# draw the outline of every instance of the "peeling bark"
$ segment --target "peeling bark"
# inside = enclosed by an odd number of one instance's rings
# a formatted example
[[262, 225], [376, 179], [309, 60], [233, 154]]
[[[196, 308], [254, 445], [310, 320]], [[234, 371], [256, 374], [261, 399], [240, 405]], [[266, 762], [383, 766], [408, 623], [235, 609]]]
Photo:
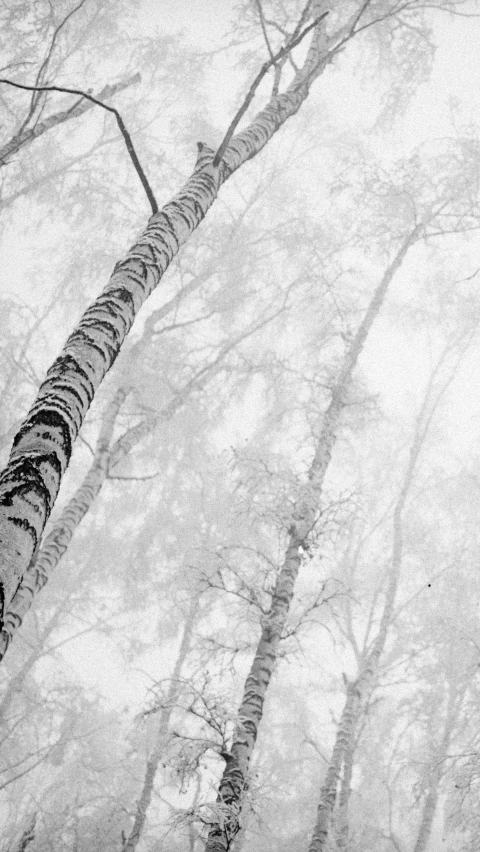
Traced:
[[183, 188], [160, 212], [152, 216], [145, 230], [123, 260], [117, 264], [105, 290], [86, 311], [67, 341], [62, 352], [50, 368], [31, 409], [15, 438], [8, 464], [0, 477], [0, 619], [2, 626], [6, 609], [31, 561], [54, 503], [78, 433], [96, 391], [114, 362], [140, 308], [156, 287], [176, 254], [200, 223], [215, 200], [222, 184], [247, 161], [259, 153], [285, 121], [296, 113], [307, 96], [312, 82], [323, 70], [326, 60], [322, 47], [324, 40], [323, 25], [315, 28], [305, 63], [285, 92], [272, 98], [246, 129], [232, 139], [218, 168], [213, 167], [213, 152], [201, 143], [194, 172]]

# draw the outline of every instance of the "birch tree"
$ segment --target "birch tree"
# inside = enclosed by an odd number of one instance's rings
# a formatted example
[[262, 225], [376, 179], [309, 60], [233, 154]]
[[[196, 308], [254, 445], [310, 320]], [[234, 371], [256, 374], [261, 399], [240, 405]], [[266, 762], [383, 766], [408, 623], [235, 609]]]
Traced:
[[[403, 518], [408, 497], [412, 488], [420, 454], [428, 436], [434, 416], [444, 395], [450, 386], [460, 361], [471, 342], [471, 334], [460, 345], [459, 350], [454, 346], [453, 366], [447, 362], [452, 358], [452, 347], [449, 343], [441, 354], [429, 379], [417, 418], [405, 473], [392, 514], [392, 546], [391, 561], [386, 581], [385, 599], [376, 631], [372, 636], [372, 611], [368, 622], [362, 650], [353, 639], [359, 675], [347, 684], [344, 708], [336, 733], [332, 754], [320, 793], [316, 819], [308, 852], [321, 852], [326, 848], [339, 788], [341, 781], [338, 848], [345, 848], [348, 838], [348, 804], [356, 738], [363, 718], [367, 713], [379, 676], [382, 657], [393, 625], [403, 557]], [[351, 623], [347, 629], [347, 634], [353, 638], [354, 634]]]
[[[3, 475], [3, 517], [2, 617], [36, 549], [57, 494], [61, 478], [70, 458], [72, 446], [97, 388], [116, 357], [140, 306], [156, 286], [179, 248], [198, 225], [213, 202], [222, 183], [246, 160], [258, 153], [285, 120], [298, 110], [316, 76], [320, 74], [326, 62], [323, 13], [315, 19], [313, 40], [306, 60], [296, 79], [289, 88], [261, 113], [249, 128], [238, 135], [217, 161], [213, 151], [201, 142], [195, 171], [186, 186], [162, 212], [155, 213], [146, 231], [124, 261], [117, 267], [105, 291], [86, 313], [50, 371], [28, 419], [18, 434], [9, 464]], [[19, 501], [20, 515], [13, 515], [11, 507]]]
[[[160, 211], [138, 159], [136, 167], [151, 204], [153, 215], [146, 229], [123, 261], [119, 262], [104, 292], [87, 310], [51, 368], [27, 417], [17, 434], [9, 463], [2, 476], [2, 609], [1, 620], [38, 546], [84, 417], [98, 388], [121, 348], [141, 305], [154, 290], [179, 249], [197, 227], [215, 200], [222, 184], [248, 160], [257, 155], [287, 119], [297, 112], [315, 80], [348, 40], [379, 22], [401, 20], [403, 10], [393, 3], [381, 14], [369, 4], [361, 4], [344, 20], [332, 15], [333, 25], [328, 27], [329, 12], [322, 4], [308, 2], [281, 48], [262, 66], [216, 153], [201, 141], [195, 170], [181, 191]], [[273, 93], [267, 105], [246, 128], [235, 135], [236, 128], [267, 71], [274, 66], [276, 71]], [[280, 94], [282, 62], [308, 34], [311, 41], [305, 60]], [[33, 86], [34, 93], [46, 87]]]
[[[421, 229], [415, 226], [404, 239], [392, 259], [375, 291], [363, 320], [346, 352], [336, 381], [331, 390], [331, 401], [323, 417], [314, 453], [303, 492], [293, 512], [286, 545], [284, 561], [278, 573], [269, 609], [263, 618], [262, 631], [249, 674], [245, 684], [242, 702], [238, 711], [238, 722], [221, 781], [217, 800], [220, 817], [210, 830], [206, 849], [210, 852], [226, 850], [239, 829], [243, 795], [248, 782], [248, 769], [262, 716], [265, 697], [274, 669], [282, 636], [286, 623], [303, 554], [309, 550], [309, 537], [316, 524], [321, 504], [323, 484], [337, 436], [342, 412], [346, 404], [353, 373], [372, 325], [381, 307], [389, 286], [410, 247], [419, 237]], [[347, 713], [349, 726], [352, 721], [352, 710], [349, 706]]]

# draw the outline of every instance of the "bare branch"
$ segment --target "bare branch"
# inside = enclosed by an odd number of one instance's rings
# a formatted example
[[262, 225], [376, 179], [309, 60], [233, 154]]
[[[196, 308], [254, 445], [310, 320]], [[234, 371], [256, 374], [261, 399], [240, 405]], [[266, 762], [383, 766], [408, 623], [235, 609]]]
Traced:
[[[71, 17], [83, 6], [86, 0], [80, 0], [79, 4], [71, 10], [54, 30], [49, 46], [43, 61], [36, 76], [35, 85], [40, 86], [44, 79], [50, 63], [58, 36]], [[39, 100], [39, 91], [35, 90], [32, 95], [29, 111], [20, 129], [20, 133], [25, 129], [28, 123], [33, 116]]]
[[252, 84], [246, 96], [242, 105], [236, 114], [225, 134], [224, 138], [217, 151], [213, 160], [213, 166], [218, 167], [237, 127], [241, 119], [247, 110], [251, 102], [260, 83], [269, 69], [285, 56], [289, 54], [291, 50], [301, 42], [305, 36], [321, 22], [329, 13], [325, 12], [319, 16], [298, 35], [294, 36], [299, 27], [297, 26], [294, 34], [287, 44], [278, 51], [268, 62], [264, 63]]
[[[62, 110], [49, 116], [41, 122], [37, 123], [32, 127], [20, 130], [0, 149], [0, 166], [6, 165], [6, 158], [17, 151], [28, 142], [38, 138], [53, 127], [69, 119], [78, 117], [88, 110], [93, 108], [94, 104], [80, 97], [68, 110]], [[116, 84], [105, 86], [98, 95], [97, 99], [103, 101], [130, 86], [141, 81], [140, 73], [128, 77]], [[85, 155], [81, 155], [71, 162], [77, 162]], [[7, 202], [3, 201], [2, 206]]]
[[114, 114], [123, 137], [129, 154], [135, 169], [136, 170], [151, 206], [153, 214], [158, 213], [158, 204], [135, 151], [132, 140], [120, 114], [114, 107], [109, 106], [90, 94], [78, 89], [54, 86], [29, 86], [24, 84], [20, 84], [5, 78], [0, 78], [0, 82], [23, 90], [32, 91], [51, 91], [69, 94], [73, 94], [86, 99], [95, 104]]
[[265, 24], [265, 20], [261, 3], [261, 0], [255, 0], [256, 5], [258, 10], [260, 22], [266, 45], [271, 59], [274, 65], [276, 64], [274, 56], [267, 33]]

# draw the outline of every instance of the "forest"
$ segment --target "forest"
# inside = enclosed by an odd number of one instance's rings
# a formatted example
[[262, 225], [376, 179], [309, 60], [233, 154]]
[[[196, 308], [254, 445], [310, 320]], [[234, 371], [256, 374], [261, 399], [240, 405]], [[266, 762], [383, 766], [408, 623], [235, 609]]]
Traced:
[[480, 1], [470, 0], [0, 0], [0, 852], [480, 852], [480, 293]]

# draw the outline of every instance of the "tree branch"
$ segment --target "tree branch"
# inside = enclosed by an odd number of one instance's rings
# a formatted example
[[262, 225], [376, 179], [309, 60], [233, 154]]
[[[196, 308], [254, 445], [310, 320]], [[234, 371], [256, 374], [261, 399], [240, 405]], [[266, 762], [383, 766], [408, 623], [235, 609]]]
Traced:
[[252, 84], [240, 108], [237, 112], [228, 129], [213, 159], [213, 166], [218, 167], [237, 127], [241, 119], [247, 110], [251, 102], [260, 83], [269, 69], [285, 56], [289, 54], [292, 49], [299, 44], [308, 33], [317, 26], [319, 22], [329, 14], [328, 11], [321, 14], [298, 35], [295, 34], [299, 28], [298, 24], [291, 40], [265, 63], [264, 63]]
[[[0, 166], [6, 165], [6, 158], [17, 151], [28, 142], [38, 138], [53, 127], [72, 118], [78, 117], [95, 105], [80, 97], [69, 109], [54, 113], [33, 127], [21, 129], [5, 144], [0, 149]], [[140, 74], [137, 73], [113, 85], [106, 85], [98, 95], [98, 99], [103, 101], [141, 80]]]
[[276, 63], [275, 58], [273, 52], [268, 36], [266, 29], [265, 21], [261, 4], [261, 0], [255, 0], [259, 15], [260, 22], [265, 42], [271, 59], [274, 65]]
[[144, 189], [152, 209], [153, 214], [158, 213], [158, 205], [152, 190], [138, 158], [132, 140], [120, 114], [114, 107], [109, 106], [90, 94], [81, 90], [56, 86], [31, 86], [14, 82], [5, 78], [0, 78], [0, 82], [26, 91], [50, 91], [76, 95], [87, 100], [96, 105], [100, 106], [106, 110], [114, 114], [123, 137], [130, 157]]

